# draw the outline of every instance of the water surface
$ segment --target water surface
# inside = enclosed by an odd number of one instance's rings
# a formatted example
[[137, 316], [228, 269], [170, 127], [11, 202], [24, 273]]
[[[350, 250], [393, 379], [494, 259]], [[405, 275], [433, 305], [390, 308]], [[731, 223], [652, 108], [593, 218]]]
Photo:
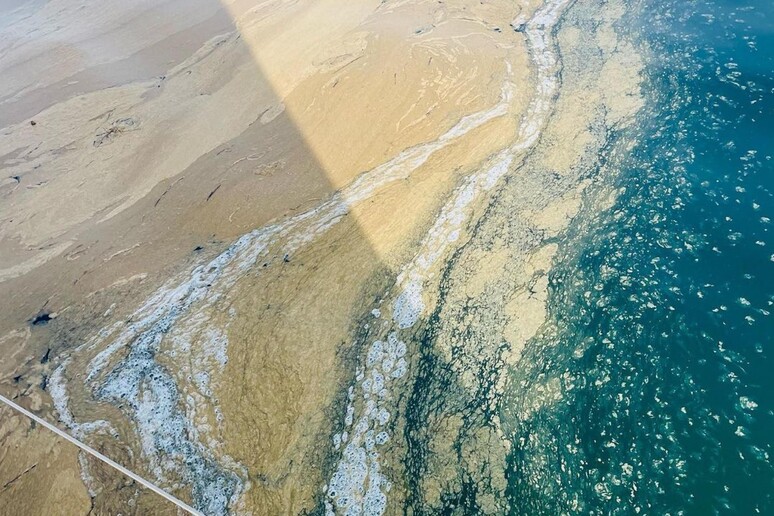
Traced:
[[514, 447], [509, 459], [509, 495], [514, 513], [632, 513], [667, 514], [768, 513], [774, 510], [774, 470], [771, 459], [774, 436], [774, 382], [772, 354], [774, 287], [773, 191], [774, 187], [774, 4], [765, 0], [704, 2], [648, 1], [633, 7], [625, 26], [638, 39], [646, 57], [644, 92], [649, 102], [634, 128], [618, 135], [604, 159], [603, 173], [620, 193], [611, 209], [600, 212], [590, 205], [569, 231], [550, 281], [550, 320], [528, 346], [520, 366], [511, 372], [511, 387], [500, 409]]

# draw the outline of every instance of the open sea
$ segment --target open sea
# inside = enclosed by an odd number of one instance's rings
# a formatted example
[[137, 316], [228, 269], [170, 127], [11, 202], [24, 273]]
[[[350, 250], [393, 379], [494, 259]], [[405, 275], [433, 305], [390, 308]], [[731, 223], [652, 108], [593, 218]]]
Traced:
[[566, 234], [550, 282], [550, 321], [528, 345], [520, 365], [510, 372], [510, 388], [501, 407], [501, 418], [513, 445], [509, 460], [509, 497], [513, 514], [774, 514], [774, 277], [774, 3], [770, 0], [649, 0], [634, 3], [623, 27], [639, 44], [647, 61], [643, 89], [647, 104], [635, 125], [616, 135], [602, 161], [600, 174], [618, 194], [609, 210], [588, 205]]

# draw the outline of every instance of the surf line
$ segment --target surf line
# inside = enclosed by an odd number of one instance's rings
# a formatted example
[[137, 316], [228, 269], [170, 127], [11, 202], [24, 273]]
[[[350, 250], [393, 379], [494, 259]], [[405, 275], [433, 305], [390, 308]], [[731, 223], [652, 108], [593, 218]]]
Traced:
[[201, 512], [195, 509], [184, 502], [168, 493], [149, 481], [143, 478], [117, 463], [106, 456], [39, 417], [7, 398], [0, 394], [0, 400], [13, 409], [68, 441], [84, 451], [115, 469], [174, 504], [188, 513], [195, 516], [205, 516]]

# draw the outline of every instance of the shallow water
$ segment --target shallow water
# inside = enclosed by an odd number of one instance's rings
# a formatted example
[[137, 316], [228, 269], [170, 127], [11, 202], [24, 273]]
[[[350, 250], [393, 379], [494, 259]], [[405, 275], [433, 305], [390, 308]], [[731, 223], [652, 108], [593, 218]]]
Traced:
[[607, 154], [603, 173], [620, 193], [611, 208], [602, 212], [590, 205], [569, 230], [550, 278], [549, 321], [528, 345], [519, 366], [510, 371], [510, 388], [501, 406], [502, 420], [512, 444], [508, 472], [509, 498], [513, 513], [657, 513], [662, 514], [767, 513], [774, 510], [774, 470], [771, 459], [774, 436], [774, 380], [771, 374], [774, 290], [774, 252], [772, 234], [774, 175], [774, 5], [766, 0], [705, 2], [649, 1], [637, 5], [625, 22], [646, 53], [644, 92], [649, 103], [634, 127], [619, 135]]

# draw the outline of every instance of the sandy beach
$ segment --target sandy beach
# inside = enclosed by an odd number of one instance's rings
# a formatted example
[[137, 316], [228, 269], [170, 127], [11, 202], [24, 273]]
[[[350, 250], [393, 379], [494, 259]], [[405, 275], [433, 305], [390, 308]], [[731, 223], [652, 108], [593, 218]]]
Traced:
[[[625, 11], [617, 0], [576, 6], [567, 0], [343, 2], [336, 0], [86, 2], [35, 0], [0, 11], [0, 284], [0, 392], [206, 514], [268, 514], [441, 512], [466, 489], [475, 491], [475, 512], [507, 513], [504, 474], [509, 446], [494, 410], [505, 385], [504, 369], [518, 364], [523, 346], [545, 321], [548, 275], [561, 233], [580, 209], [615, 196], [586, 173], [613, 131], [626, 126], [639, 108], [640, 56], [614, 27]], [[0, 513], [40, 514], [59, 506], [64, 514], [175, 514], [176, 507], [8, 408], [0, 408]]]

